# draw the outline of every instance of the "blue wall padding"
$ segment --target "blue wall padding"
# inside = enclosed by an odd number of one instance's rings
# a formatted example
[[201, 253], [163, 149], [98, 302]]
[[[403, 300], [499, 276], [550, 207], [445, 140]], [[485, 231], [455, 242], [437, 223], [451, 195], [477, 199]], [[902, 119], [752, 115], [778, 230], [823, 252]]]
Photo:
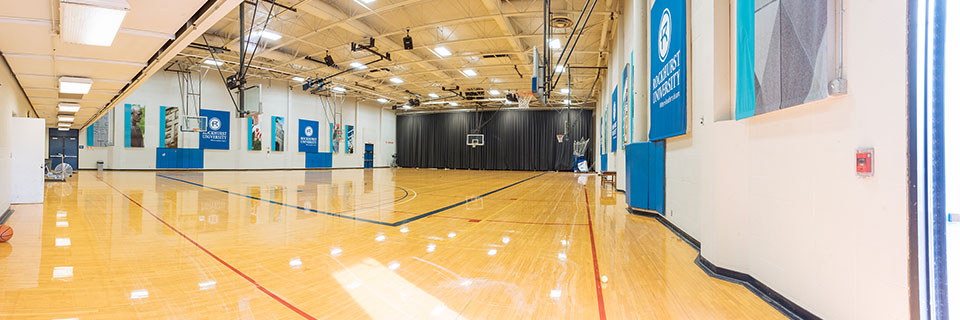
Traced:
[[332, 153], [324, 152], [305, 152], [305, 168], [332, 168]]
[[156, 169], [172, 169], [176, 168], [197, 169], [203, 168], [203, 149], [169, 148], [157, 148], [156, 161]]
[[625, 173], [626, 179], [626, 194], [628, 205], [635, 208], [651, 210], [664, 214], [665, 160], [665, 143], [661, 141], [628, 144], [625, 148], [626, 164]]
[[601, 161], [600, 159], [601, 167], [601, 171], [608, 171], [607, 167], [608, 155], [606, 154], [601, 154]]

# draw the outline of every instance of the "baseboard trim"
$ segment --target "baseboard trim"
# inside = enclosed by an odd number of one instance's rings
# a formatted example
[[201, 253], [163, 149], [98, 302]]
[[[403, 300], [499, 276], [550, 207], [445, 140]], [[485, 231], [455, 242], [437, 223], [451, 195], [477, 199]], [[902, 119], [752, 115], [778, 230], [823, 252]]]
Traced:
[[636, 208], [628, 207], [627, 211], [632, 214], [647, 217], [654, 218], [688, 244], [699, 252], [694, 262], [708, 275], [714, 278], [742, 285], [782, 314], [791, 319], [822, 319], [811, 312], [798, 305], [755, 278], [751, 275], [717, 266], [699, 254], [701, 243], [668, 220], [659, 213]]
[[[145, 169], [122, 169], [118, 168], [104, 169], [104, 171], [325, 171], [332, 170], [355, 169], [366, 169], [362, 167], [344, 167], [340, 168], [261, 168], [239, 169], [217, 169], [195, 168], [176, 168], [154, 169], [147, 168]], [[90, 168], [81, 168], [82, 171], [95, 171], [98, 169]], [[379, 167], [375, 167], [372, 169], [391, 168], [387, 166], [381, 166]]]
[[654, 218], [680, 238], [698, 251], [700, 250], [701, 245], [700, 241], [690, 235], [675, 225], [658, 212], [643, 209], [628, 207], [627, 211], [632, 214]]

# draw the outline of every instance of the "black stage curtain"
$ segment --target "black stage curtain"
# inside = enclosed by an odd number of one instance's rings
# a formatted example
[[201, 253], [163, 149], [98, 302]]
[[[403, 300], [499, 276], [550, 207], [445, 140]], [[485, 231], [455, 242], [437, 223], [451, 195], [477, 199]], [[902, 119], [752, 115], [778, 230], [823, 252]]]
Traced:
[[[497, 170], [570, 171], [574, 168], [573, 141], [583, 138], [590, 139], [585, 155], [589, 162], [592, 158], [593, 110], [571, 109], [558, 111], [552, 110], [510, 110], [475, 112], [454, 112], [400, 115], [397, 121], [397, 161], [399, 166], [407, 167]], [[485, 145], [472, 148], [466, 145], [467, 133], [484, 133]], [[557, 142], [556, 134], [563, 134], [565, 123], [567, 128], [562, 144]]]

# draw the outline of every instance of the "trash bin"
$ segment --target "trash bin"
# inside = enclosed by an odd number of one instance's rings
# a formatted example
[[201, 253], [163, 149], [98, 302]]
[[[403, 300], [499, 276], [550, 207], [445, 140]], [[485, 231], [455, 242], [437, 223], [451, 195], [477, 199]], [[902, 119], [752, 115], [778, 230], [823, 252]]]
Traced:
[[97, 161], [96, 165], [98, 173], [99, 174], [103, 173], [104, 167], [104, 162], [102, 161]]

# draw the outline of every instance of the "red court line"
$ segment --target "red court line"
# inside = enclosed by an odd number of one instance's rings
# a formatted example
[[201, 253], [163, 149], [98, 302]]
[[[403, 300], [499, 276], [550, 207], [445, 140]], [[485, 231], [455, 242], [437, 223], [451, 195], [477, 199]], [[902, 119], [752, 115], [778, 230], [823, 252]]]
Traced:
[[603, 299], [600, 274], [598, 264], [597, 254], [594, 236], [592, 221], [590, 210], [589, 200], [586, 188], [584, 188], [584, 192], [586, 204], [590, 239], [591, 245], [596, 287], [598, 303], [599, 315], [601, 320], [605, 320], [606, 319], [604, 302]]
[[145, 211], [167, 227], [194, 245], [198, 248], [229, 269], [252, 284], [258, 289], [286, 307], [307, 319], [315, 320], [316, 318], [310, 315], [277, 295], [268, 289], [262, 286], [255, 280], [225, 261], [168, 223], [138, 202], [127, 195], [112, 185], [101, 179], [97, 179], [110, 187], [114, 190]]

